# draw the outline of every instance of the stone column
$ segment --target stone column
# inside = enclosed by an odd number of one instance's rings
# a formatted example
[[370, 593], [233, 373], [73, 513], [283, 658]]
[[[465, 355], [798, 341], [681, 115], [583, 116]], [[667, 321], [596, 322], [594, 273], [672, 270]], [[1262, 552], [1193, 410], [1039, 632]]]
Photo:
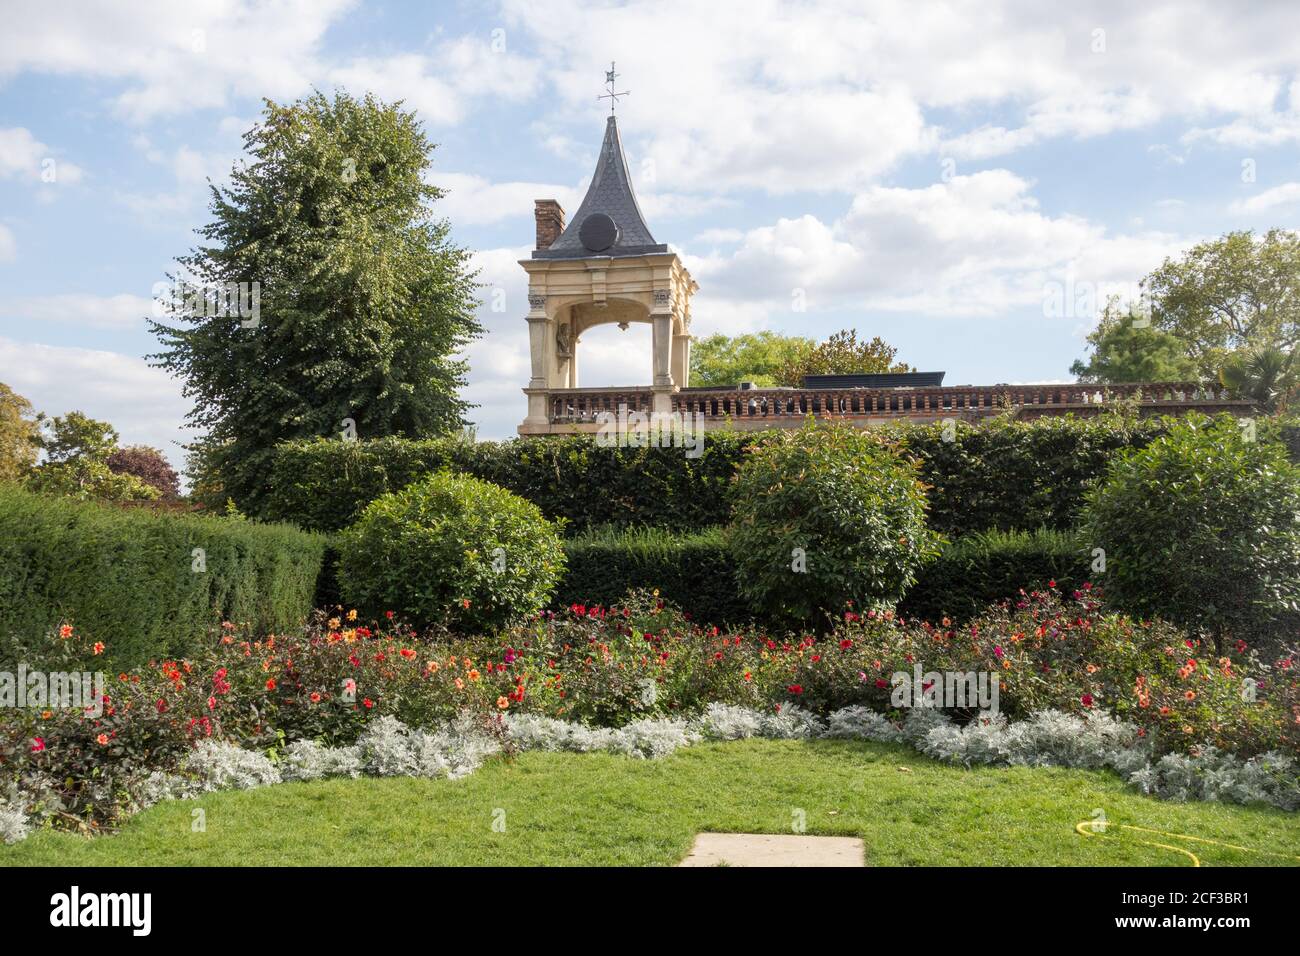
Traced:
[[552, 326], [544, 310], [545, 296], [529, 295], [530, 310], [528, 317], [531, 370], [529, 385], [524, 391], [528, 399], [528, 412], [522, 426], [526, 428], [535, 428], [549, 426], [550, 418], [548, 406], [549, 396], [549, 367], [548, 356], [552, 347], [550, 330]]
[[653, 370], [653, 391], [652, 412], [667, 414], [671, 412], [671, 395], [674, 389], [671, 365], [673, 315], [669, 312], [656, 312], [651, 314], [652, 326]]
[[682, 389], [688, 385], [690, 361], [690, 348], [691, 336], [687, 333], [674, 333], [672, 345], [672, 356], [671, 373], [674, 386]]

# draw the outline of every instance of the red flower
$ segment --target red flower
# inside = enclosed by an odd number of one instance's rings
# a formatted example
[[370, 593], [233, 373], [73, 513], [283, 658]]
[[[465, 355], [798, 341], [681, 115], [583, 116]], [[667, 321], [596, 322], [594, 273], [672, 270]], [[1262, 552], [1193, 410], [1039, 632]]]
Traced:
[[163, 713], [167, 711], [168, 707], [165, 699], [160, 698], [156, 703], [156, 709], [159, 714]]
[[265, 686], [267, 690], [272, 691], [276, 689], [277, 684], [274, 678], [269, 678], [266, 682]]
[[31, 747], [31, 752], [36, 753], [42, 752], [47, 748], [42, 737], [33, 737]]
[[1081, 696], [1080, 701], [1085, 708], [1092, 708], [1094, 701], [1091, 694], [1086, 693]]
[[385, 611], [385, 615], [388, 620], [392, 620], [396, 614], [391, 610]]
[[312, 703], [319, 703], [322, 698], [320, 692], [314, 692], [310, 694], [310, 699]]
[[852, 647], [852, 641], [848, 639], [841, 640], [839, 645], [841, 650], [847, 650]]
[[889, 685], [888, 681], [882, 678], [878, 678], [875, 682], [875, 686], [879, 689], [886, 689]]
[[374, 708], [374, 702], [369, 698], [365, 698], [363, 701], [364, 706], [368, 709]]
[[788, 692], [795, 695], [799, 695], [803, 693], [803, 686], [796, 684], [792, 684], [787, 687]]

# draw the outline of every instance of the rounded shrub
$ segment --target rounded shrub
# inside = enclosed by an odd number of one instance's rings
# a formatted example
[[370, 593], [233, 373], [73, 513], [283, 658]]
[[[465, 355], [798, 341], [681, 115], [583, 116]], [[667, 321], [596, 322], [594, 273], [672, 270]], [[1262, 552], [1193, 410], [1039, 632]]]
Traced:
[[394, 609], [420, 627], [445, 626], [459, 633], [488, 632], [536, 612], [546, 604], [565, 567], [559, 525], [546, 520], [537, 506], [498, 486], [482, 480], [440, 472], [371, 502], [357, 522], [340, 536], [338, 573], [340, 593], [346, 602], [375, 613]]
[[1181, 421], [1144, 449], [1125, 452], [1110, 465], [1103, 482], [1089, 494], [1083, 532], [1095, 556], [1104, 552], [1105, 570], [1096, 576], [1112, 602], [1137, 615], [1162, 617], [1212, 638], [1220, 650], [1229, 636], [1255, 643], [1261, 637], [1294, 626], [1300, 603], [1300, 469], [1288, 461], [1285, 447], [1276, 441], [1257, 441], [1238, 421], [1226, 416], [1213, 420], [1201, 416]]
[[734, 479], [733, 519], [728, 536], [740, 590], [755, 607], [775, 617], [806, 622], [842, 612], [850, 601], [859, 609], [894, 605], [911, 585], [921, 564], [936, 553], [938, 537], [926, 527], [926, 497], [915, 462], [903, 456], [891, 439], [846, 425], [809, 424], [798, 430], [778, 433], [751, 450]]

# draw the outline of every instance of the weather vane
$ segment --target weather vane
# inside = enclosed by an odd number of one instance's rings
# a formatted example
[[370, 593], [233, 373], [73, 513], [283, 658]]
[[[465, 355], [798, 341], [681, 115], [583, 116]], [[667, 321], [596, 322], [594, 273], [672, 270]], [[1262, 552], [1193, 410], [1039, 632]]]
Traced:
[[630, 95], [629, 91], [615, 92], [615, 85], [618, 75], [615, 70], [615, 63], [611, 60], [611, 67], [606, 73], [606, 85], [609, 93], [597, 96], [598, 100], [607, 98], [611, 100], [611, 113], [615, 112], [615, 108], [618, 98], [622, 96]]

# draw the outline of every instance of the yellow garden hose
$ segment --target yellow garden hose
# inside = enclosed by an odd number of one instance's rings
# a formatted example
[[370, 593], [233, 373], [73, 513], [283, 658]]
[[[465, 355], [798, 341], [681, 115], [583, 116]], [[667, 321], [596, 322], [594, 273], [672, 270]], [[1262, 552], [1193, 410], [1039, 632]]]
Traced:
[[[1160, 835], [1177, 839], [1209, 844], [1229, 848], [1243, 852], [1282, 857], [1287, 859], [1300, 860], [1300, 856], [1257, 849], [1231, 844], [1191, 835], [1174, 833], [1132, 825], [1105, 823], [1095, 820], [1082, 821], [1075, 826], [1076, 832], [1084, 836], [1097, 836], [1112, 827]], [[1195, 854], [1181, 847], [1151, 841], [1141, 840], [1142, 845], [1153, 846], [1183, 854], [1192, 860], [1192, 867], [1201, 867], [1201, 861]]]

